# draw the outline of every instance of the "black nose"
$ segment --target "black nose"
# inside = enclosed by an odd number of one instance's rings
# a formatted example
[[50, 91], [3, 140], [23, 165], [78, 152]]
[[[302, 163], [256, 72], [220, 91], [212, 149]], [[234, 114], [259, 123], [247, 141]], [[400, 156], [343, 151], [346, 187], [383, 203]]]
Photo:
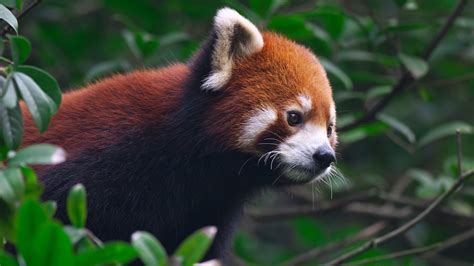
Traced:
[[322, 170], [328, 168], [331, 164], [332, 163], [336, 161], [336, 158], [331, 148], [327, 147], [320, 147], [313, 155], [313, 159], [318, 167]]

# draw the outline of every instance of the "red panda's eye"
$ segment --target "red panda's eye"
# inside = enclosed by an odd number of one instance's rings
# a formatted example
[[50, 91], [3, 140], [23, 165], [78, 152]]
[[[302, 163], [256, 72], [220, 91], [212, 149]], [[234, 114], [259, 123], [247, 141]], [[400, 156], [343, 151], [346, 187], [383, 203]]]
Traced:
[[303, 118], [302, 114], [298, 111], [291, 111], [287, 112], [287, 121], [290, 126], [296, 126], [302, 123], [303, 122]]
[[332, 135], [333, 131], [333, 127], [334, 127], [333, 123], [330, 123], [327, 128], [327, 136], [328, 138]]

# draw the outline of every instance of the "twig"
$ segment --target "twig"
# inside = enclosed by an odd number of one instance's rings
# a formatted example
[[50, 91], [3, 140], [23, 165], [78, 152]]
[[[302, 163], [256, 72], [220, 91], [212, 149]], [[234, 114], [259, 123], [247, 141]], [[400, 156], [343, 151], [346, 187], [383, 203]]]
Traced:
[[315, 258], [322, 254], [328, 253], [338, 249], [346, 247], [358, 241], [371, 237], [375, 235], [385, 228], [387, 227], [387, 223], [383, 221], [379, 221], [367, 227], [361, 231], [356, 234], [336, 243], [331, 243], [321, 248], [313, 249], [307, 252], [297, 256], [282, 264], [288, 266], [298, 265], [302, 263]]
[[472, 263], [470, 263], [464, 262], [438, 255], [432, 256], [434, 257], [429, 258], [429, 261], [430, 265], [437, 266], [447, 266], [445, 265], [454, 266], [472, 266]]
[[456, 132], [457, 149], [457, 160], [459, 174], [463, 172], [462, 157], [462, 148], [461, 133], [459, 129], [457, 129]]
[[275, 221], [275, 220], [291, 218], [297, 216], [305, 215], [309, 215], [313, 216], [338, 210], [343, 208], [347, 205], [355, 201], [364, 200], [369, 199], [377, 195], [377, 190], [369, 190], [367, 191], [358, 193], [345, 197], [331, 201], [324, 201], [320, 202], [315, 206], [296, 206], [286, 207], [275, 210], [249, 210], [248, 212], [253, 219], [260, 222]]
[[428, 246], [417, 248], [396, 252], [382, 256], [356, 261], [352, 263], [346, 263], [343, 265], [352, 266], [361, 265], [365, 265], [368, 263], [378, 262], [381, 261], [393, 259], [416, 254], [424, 253], [439, 247], [441, 243], [437, 243]]
[[103, 245], [103, 242], [98, 238], [89, 230], [86, 230], [86, 233], [90, 240], [95, 244], [100, 247], [104, 246]]
[[469, 81], [474, 79], [474, 72], [470, 72], [463, 75], [462, 75], [449, 79], [440, 80], [430, 81], [423, 83], [423, 87], [429, 88], [440, 87], [453, 87], [458, 84], [460, 83], [464, 83], [465, 81]]
[[[397, 236], [402, 234], [410, 229], [421, 221], [427, 216], [446, 199], [460, 188], [468, 178], [474, 175], [474, 168], [464, 173], [460, 172], [459, 178], [451, 187], [451, 188], [438, 197], [424, 210], [415, 217], [403, 225], [392, 231], [386, 234], [374, 239], [355, 249], [327, 263], [329, 265], [337, 265], [348, 260], [349, 259], [361, 254], [370, 249], [386, 242]], [[458, 152], [460, 160], [462, 160], [462, 155]], [[460, 148], [460, 141], [458, 141], [458, 147], [458, 151]]]
[[[392, 91], [378, 102], [370, 109], [366, 112], [364, 116], [338, 129], [340, 133], [354, 128], [358, 126], [369, 122], [375, 119], [377, 114], [385, 108], [393, 99], [396, 96], [402, 92], [414, 82], [415, 80], [409, 72], [405, 70], [395, 86], [393, 87]], [[464, 8], [467, 3], [467, 0], [460, 0], [459, 2], [446, 21], [441, 29], [430, 42], [425, 50], [422, 54], [422, 59], [427, 60], [430, 58], [433, 52], [438, 45], [445, 36], [448, 31], [451, 27], [456, 18], [460, 15]]]
[[[412, 208], [420, 210], [425, 209], [429, 204], [429, 202], [408, 197], [394, 195], [392, 194], [381, 193], [379, 197], [381, 199], [391, 203], [400, 204], [412, 207]], [[470, 226], [474, 226], [474, 217], [460, 214], [456, 212], [451, 211], [450, 209], [444, 208], [439, 208], [433, 211], [441, 218], [458, 223], [459, 225]]]
[[354, 202], [347, 206], [344, 210], [352, 213], [369, 215], [374, 216], [378, 218], [393, 219], [402, 219], [407, 217], [414, 212], [411, 208], [407, 207], [398, 208], [390, 204], [386, 204], [381, 206], [373, 204], [368, 203]]
[[[27, 14], [34, 8], [42, 2], [42, 0], [35, 0], [33, 3], [26, 8], [17, 16], [17, 20], [19, 20], [25, 16]], [[3, 28], [4, 29], [0, 32], [0, 36], [4, 37], [4, 36], [10, 32], [12, 28], [8, 25]]]
[[350, 263], [344, 264], [349, 266], [362, 265], [392, 259], [398, 258], [406, 256], [420, 254], [424, 254], [423, 257], [426, 258], [433, 256], [441, 251], [449, 248], [468, 240], [474, 236], [474, 229], [472, 229], [467, 231], [460, 234], [454, 236], [444, 241], [423, 247], [406, 250], [389, 254], [382, 256], [360, 260]]
[[406, 223], [400, 227], [382, 236], [374, 239], [370, 241], [358, 248], [352, 251], [345, 254], [334, 260], [327, 263], [329, 265], [337, 265], [345, 261], [370, 249], [386, 242], [410, 229], [422, 220], [429, 214], [438, 206], [448, 197], [458, 189], [464, 182], [467, 178], [474, 174], [474, 169], [469, 171], [462, 175], [454, 185], [447, 191], [437, 198], [423, 211], [414, 218]]
[[438, 253], [443, 251], [456, 245], [470, 239], [474, 237], [474, 228], [473, 228], [469, 230], [452, 237], [446, 240], [437, 248], [423, 255], [423, 258], [429, 258], [434, 256]]

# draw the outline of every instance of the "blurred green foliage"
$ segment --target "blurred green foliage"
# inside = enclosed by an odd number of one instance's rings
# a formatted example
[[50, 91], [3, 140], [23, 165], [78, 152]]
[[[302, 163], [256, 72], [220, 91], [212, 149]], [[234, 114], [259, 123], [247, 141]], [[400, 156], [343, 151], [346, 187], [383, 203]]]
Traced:
[[[464, 169], [474, 168], [473, 106], [474, 92], [474, 4], [471, 0], [428, 61], [421, 59], [421, 54], [458, 1], [454, 0], [396, 0], [314, 1], [292, 0], [205, 1], [97, 0], [70, 1], [50, 0], [42, 3], [20, 21], [19, 32], [28, 38], [34, 48], [28, 58], [30, 44], [19, 37], [13, 40], [12, 60], [17, 64], [27, 63], [47, 70], [57, 79], [63, 90], [72, 89], [113, 74], [142, 68], [157, 67], [188, 59], [204, 39], [212, 24], [212, 18], [219, 7], [228, 6], [236, 9], [260, 27], [278, 32], [312, 49], [318, 56], [329, 74], [337, 104], [339, 128], [361, 116], [366, 109], [388, 94], [405, 68], [418, 80], [406, 92], [398, 96], [374, 121], [340, 134], [339, 159], [338, 166], [347, 178], [347, 184], [332, 184], [335, 193], [360, 190], [369, 186], [375, 186], [382, 190], [389, 190], [406, 175], [412, 180], [404, 194], [417, 199], [430, 199], [447, 189], [459, 173], [456, 162], [456, 148], [453, 136], [456, 129], [463, 131]], [[314, 219], [299, 218], [288, 221], [278, 221], [270, 225], [259, 225], [249, 221], [242, 226], [235, 240], [234, 251], [239, 258], [248, 263], [260, 265], [274, 265], [311, 248], [321, 247], [352, 235], [365, 227], [374, 218], [356, 216], [341, 212]], [[371, 250], [358, 258], [375, 256], [406, 248], [407, 244], [415, 247], [432, 243], [455, 233], [460, 229], [425, 222], [411, 230], [406, 238], [387, 246]], [[469, 216], [474, 216], [474, 187], [469, 183], [462, 194], [452, 199], [446, 207], [455, 212]], [[266, 197], [258, 206], [274, 206], [276, 202], [296, 205], [296, 201], [280, 194]], [[428, 263], [415, 257], [409, 257], [382, 265], [422, 265]], [[460, 260], [470, 260], [468, 250], [472, 243], [460, 247], [461, 252], [447, 252]], [[328, 188], [319, 188], [318, 199], [329, 198]], [[3, 139], [11, 147], [18, 147], [18, 139]], [[40, 115], [36, 121], [39, 128], [44, 129], [46, 124]], [[81, 215], [74, 215], [74, 225], [82, 225]], [[36, 80], [34, 75], [25, 70], [25, 74]], [[48, 230], [55, 231], [58, 227], [52, 226]], [[58, 97], [44, 91], [53, 99]]]

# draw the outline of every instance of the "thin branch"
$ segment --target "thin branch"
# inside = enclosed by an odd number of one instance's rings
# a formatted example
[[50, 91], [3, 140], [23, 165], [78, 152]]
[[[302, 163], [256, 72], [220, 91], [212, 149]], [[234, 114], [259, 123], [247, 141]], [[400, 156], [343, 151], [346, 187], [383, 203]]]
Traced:
[[[29, 12], [42, 2], [42, 0], [35, 0], [33, 3], [26, 8], [17, 16], [17, 20], [19, 20], [29, 13]], [[5, 35], [9, 33], [12, 29], [11, 27], [7, 25], [3, 29], [0, 33], [0, 36], [4, 37]]]
[[444, 250], [450, 248], [474, 237], [474, 228], [467, 231], [454, 236], [444, 241], [423, 247], [406, 250], [385, 255], [377, 257], [360, 260], [350, 263], [344, 264], [350, 266], [363, 265], [402, 257], [412, 255], [416, 255], [425, 254], [421, 257], [427, 258], [431, 257]]
[[357, 214], [361, 214], [373, 216], [378, 218], [393, 219], [403, 219], [410, 216], [413, 212], [412, 208], [406, 207], [398, 208], [390, 204], [386, 204], [381, 206], [373, 204], [368, 203], [354, 202], [349, 205], [345, 208], [345, 212], [346, 211]]
[[473, 169], [463, 174], [451, 188], [433, 201], [428, 207], [414, 218], [406, 223], [400, 227], [386, 234], [372, 240], [363, 245], [356, 249], [343, 255], [336, 259], [327, 263], [329, 265], [337, 265], [372, 248], [384, 243], [399, 235], [403, 234], [417, 224], [433, 211], [437, 207], [447, 198], [457, 190], [464, 182], [467, 178], [471, 177], [474, 173], [474, 169]]
[[291, 218], [296, 216], [307, 215], [315, 216], [316, 215], [321, 215], [321, 214], [339, 210], [343, 208], [347, 205], [353, 202], [362, 200], [366, 200], [376, 196], [378, 191], [374, 190], [369, 190], [362, 192], [353, 194], [346, 197], [341, 198], [330, 201], [326, 201], [318, 202], [316, 206], [292, 206], [280, 208], [276, 210], [272, 209], [270, 210], [252, 210], [252, 209], [248, 211], [249, 215], [256, 221], [261, 222], [275, 221], [275, 220]]
[[456, 245], [472, 238], [474, 238], [474, 228], [454, 236], [446, 240], [437, 248], [423, 255], [424, 258], [429, 258], [435, 256], [436, 254], [441, 252]]
[[[474, 175], [474, 169], [469, 170], [464, 173], [460, 172], [460, 175], [458, 179], [451, 187], [451, 188], [438, 197], [424, 210], [415, 217], [403, 225], [392, 231], [386, 234], [374, 239], [355, 249], [327, 263], [329, 265], [337, 265], [350, 259], [357, 255], [361, 254], [370, 249], [386, 242], [404, 233], [420, 222], [451, 195], [457, 191], [464, 183], [467, 179]], [[458, 144], [457, 148], [460, 149], [460, 140], [456, 143]], [[462, 161], [462, 157], [459, 153], [459, 157]]]
[[447, 266], [445, 265], [454, 266], [472, 266], [472, 263], [469, 263], [457, 260], [450, 258], [445, 257], [440, 255], [436, 255], [430, 258], [429, 257], [429, 261], [430, 265], [437, 266]]
[[459, 129], [457, 129], [456, 132], [457, 150], [457, 160], [459, 174], [463, 172], [462, 157], [462, 148], [461, 133]]
[[373, 236], [377, 234], [387, 226], [387, 223], [383, 221], [379, 221], [367, 227], [361, 231], [356, 234], [336, 243], [331, 243], [321, 248], [313, 249], [307, 252], [297, 256], [282, 264], [288, 266], [298, 265], [305, 262], [315, 258], [322, 254], [326, 254], [335, 250], [341, 249], [361, 240], [363, 240]]
[[[339, 127], [339, 132], [347, 131], [356, 127], [360, 125], [373, 121], [378, 113], [382, 111], [394, 98], [412, 84], [415, 80], [409, 72], [405, 70], [401, 77], [393, 88], [392, 91], [378, 102], [370, 109], [366, 112], [364, 116], [340, 128]], [[460, 0], [459, 2], [446, 21], [441, 29], [433, 38], [430, 42], [425, 50], [422, 54], [422, 59], [427, 60], [430, 58], [433, 52], [445, 36], [455, 20], [461, 13], [466, 5], [468, 1], [466, 0]]]
[[388, 260], [394, 259], [406, 256], [419, 254], [427, 252], [439, 247], [441, 243], [436, 243], [431, 245], [423, 247], [406, 250], [398, 252], [391, 253], [383, 256], [373, 257], [375, 258], [370, 258], [353, 262], [354, 263], [346, 263], [343, 265], [352, 266], [361, 265], [365, 265], [368, 263], [378, 262]]
[[[453, 211], [447, 208], [439, 208], [433, 211], [437, 215], [436, 219], [440, 218], [447, 221], [451, 222], [456, 223], [463, 226], [474, 226], [474, 216], [463, 215]], [[399, 196], [391, 194], [381, 193], [379, 197], [380, 199], [390, 203], [399, 204], [411, 207], [418, 210], [422, 210], [426, 208], [429, 204], [429, 202], [422, 200], [415, 199], [410, 197]]]
[[438, 80], [432, 81], [428, 81], [424, 83], [423, 82], [423, 87], [429, 88], [442, 87], [453, 87], [458, 84], [466, 82], [474, 79], [474, 72], [469, 72], [469, 73], [448, 79]]

